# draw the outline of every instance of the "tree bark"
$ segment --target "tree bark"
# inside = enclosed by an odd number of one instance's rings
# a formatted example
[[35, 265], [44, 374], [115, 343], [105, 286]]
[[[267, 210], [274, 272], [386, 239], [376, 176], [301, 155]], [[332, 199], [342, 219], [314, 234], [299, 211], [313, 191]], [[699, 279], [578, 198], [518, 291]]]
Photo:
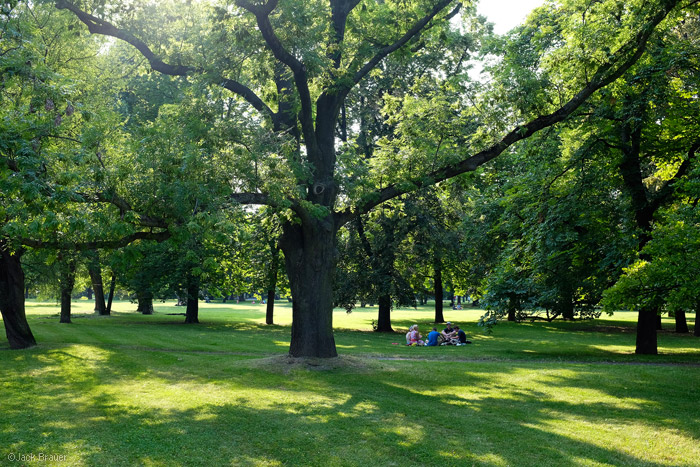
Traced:
[[5, 240], [0, 237], [0, 312], [2, 316], [7, 338], [12, 349], [22, 349], [31, 347], [36, 345], [36, 341], [31, 331], [26, 318], [24, 296], [24, 275], [21, 264], [22, 249], [11, 254]]
[[435, 314], [434, 323], [441, 323], [445, 322], [443, 312], [443, 295], [442, 268], [441, 262], [437, 257], [434, 261], [434, 286], [435, 308]]
[[[642, 167], [640, 158], [642, 131], [640, 124], [633, 127], [629, 124], [623, 124], [621, 128], [622, 154], [622, 159], [619, 165], [620, 173], [623, 179], [625, 189], [630, 199], [634, 217], [637, 227], [641, 230], [637, 247], [640, 252], [651, 238], [652, 222], [655, 209], [649, 201], [649, 193], [643, 182]], [[656, 310], [640, 309], [638, 319], [635, 354], [658, 354], [656, 330], [661, 329], [661, 320]]]
[[681, 309], [677, 309], [674, 314], [675, 316], [675, 333], [689, 333], [689, 328], [687, 322], [685, 310]]
[[275, 295], [278, 277], [279, 263], [279, 247], [275, 242], [271, 242], [270, 247], [272, 256], [268, 274], [266, 316], [266, 324], [270, 325], [273, 324], [274, 318], [274, 309]]
[[514, 322], [516, 321], [516, 315], [517, 301], [516, 303], [517, 298], [513, 295], [512, 294], [509, 298], [508, 308], [507, 321]]
[[60, 265], [61, 269], [60, 288], [60, 300], [61, 304], [60, 313], [60, 323], [71, 323], [71, 313], [72, 297], [75, 281], [75, 277], [76, 263], [74, 258], [66, 258]]
[[391, 325], [391, 294], [384, 294], [378, 297], [378, 303], [379, 308], [378, 313], [378, 320], [376, 330], [378, 332], [394, 332], [394, 331]]
[[333, 276], [335, 268], [336, 254], [335, 236], [336, 230], [333, 219], [329, 216], [320, 219], [309, 216], [301, 220], [301, 225], [288, 223], [283, 226], [283, 233], [279, 243], [283, 252], [293, 300], [292, 305], [293, 319], [289, 354], [294, 357], [311, 357], [328, 358], [337, 356], [332, 326], [333, 310]]
[[92, 287], [95, 297], [95, 305], [94, 312], [99, 315], [108, 315], [107, 308], [105, 304], [105, 300], [101, 269], [99, 261], [99, 255], [97, 251], [93, 251], [89, 253], [88, 270], [92, 283]]
[[199, 323], [198, 316], [198, 306], [199, 284], [197, 279], [190, 277], [187, 289], [187, 303], [185, 323], [190, 324]]
[[109, 293], [107, 307], [107, 315], [110, 315], [111, 313], [112, 304], [115, 291], [116, 283], [116, 277], [113, 271], [111, 275], [111, 280]]
[[560, 304], [560, 310], [563, 320], [574, 320], [574, 315], [575, 311], [574, 309], [574, 305], [570, 297], [567, 298], [562, 296], [562, 300]]
[[267, 292], [266, 315], [266, 324], [270, 325], [274, 323], [274, 315], [275, 295], [276, 289], [271, 289]]
[[639, 310], [638, 318], [635, 354], [658, 355], [657, 342], [657, 338], [656, 321], [657, 313], [656, 309], [643, 308]]
[[141, 314], [149, 315], [153, 314], [153, 294], [148, 290], [145, 290], [137, 292], [137, 311], [143, 313]]
[[700, 301], [696, 303], [695, 310], [695, 321], [694, 336], [696, 337], [700, 337]]
[[93, 291], [91, 287], [88, 287], [85, 292], [88, 300], [93, 300]]

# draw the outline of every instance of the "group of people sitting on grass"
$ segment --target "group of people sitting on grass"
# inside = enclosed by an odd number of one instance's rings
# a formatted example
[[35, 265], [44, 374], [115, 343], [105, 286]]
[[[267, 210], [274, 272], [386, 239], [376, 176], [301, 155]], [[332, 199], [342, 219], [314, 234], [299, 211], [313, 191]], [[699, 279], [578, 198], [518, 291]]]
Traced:
[[423, 341], [423, 337], [420, 333], [416, 324], [412, 325], [406, 335], [406, 343], [410, 346], [425, 346], [454, 345], [458, 346], [472, 343], [466, 339], [466, 333], [457, 326], [453, 327], [451, 322], [447, 322], [446, 327], [442, 332], [438, 332], [436, 327], [433, 327], [431, 332], [427, 335], [427, 340]]

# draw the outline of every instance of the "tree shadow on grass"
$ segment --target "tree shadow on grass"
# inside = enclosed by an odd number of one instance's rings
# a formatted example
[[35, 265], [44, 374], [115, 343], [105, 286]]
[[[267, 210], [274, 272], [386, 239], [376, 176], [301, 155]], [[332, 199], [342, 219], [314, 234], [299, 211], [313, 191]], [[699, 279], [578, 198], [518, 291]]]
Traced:
[[[677, 377], [672, 368], [656, 368], [650, 381], [645, 374], [633, 377], [626, 373], [624, 390], [640, 396], [624, 404], [614, 404], [622, 389], [614, 379], [619, 374], [609, 366], [567, 366], [564, 372], [535, 365], [525, 369], [508, 364], [484, 364], [383, 362], [367, 371], [294, 372], [285, 374], [246, 368], [239, 359], [224, 355], [210, 356], [182, 353], [151, 355], [136, 351], [83, 345], [51, 350], [42, 349], [2, 354], [3, 418], [0, 422], [0, 456], [10, 452], [67, 454], [69, 464], [160, 465], [463, 465], [550, 465], [571, 466], [597, 462], [613, 465], [670, 465], [646, 460], [643, 453], [629, 454], [614, 439], [607, 445], [570, 433], [558, 433], [561, 421], [601, 427], [650, 424], [652, 428], [682, 430], [685, 437], [698, 439], [699, 427], [680, 415], [682, 394], [672, 394], [671, 398], [656, 397]], [[600, 391], [609, 399], [591, 408], [587, 394], [567, 400], [556, 399], [578, 388]], [[698, 384], [697, 376], [688, 383]]]

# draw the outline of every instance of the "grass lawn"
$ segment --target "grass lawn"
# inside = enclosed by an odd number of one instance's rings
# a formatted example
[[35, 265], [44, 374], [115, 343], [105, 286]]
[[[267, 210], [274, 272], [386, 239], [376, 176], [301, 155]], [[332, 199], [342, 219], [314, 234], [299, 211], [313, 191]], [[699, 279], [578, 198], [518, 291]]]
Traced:
[[463, 326], [473, 344], [461, 347], [411, 348], [401, 344], [409, 324], [418, 323], [426, 335], [433, 315], [430, 308], [394, 310], [395, 335], [377, 334], [370, 330], [377, 308], [335, 312], [336, 344], [343, 357], [339, 363], [300, 365], [283, 362], [289, 345], [291, 309], [285, 302], [276, 308], [276, 325], [264, 326], [264, 306], [248, 304], [200, 304], [200, 325], [184, 325], [183, 308], [156, 303], [156, 315], [133, 314], [134, 304], [115, 302], [113, 317], [95, 317], [86, 301], [74, 302], [74, 324], [59, 324], [56, 303], [28, 302], [28, 317], [39, 346], [28, 350], [10, 351], [4, 338], [0, 342], [0, 465], [319, 465], [372, 465], [599, 466], [603, 465], [700, 466], [700, 339], [666, 331], [659, 333], [659, 356], [634, 356], [635, 313], [621, 313], [590, 322], [499, 324], [489, 336], [475, 326], [481, 310], [446, 311], [446, 318]]

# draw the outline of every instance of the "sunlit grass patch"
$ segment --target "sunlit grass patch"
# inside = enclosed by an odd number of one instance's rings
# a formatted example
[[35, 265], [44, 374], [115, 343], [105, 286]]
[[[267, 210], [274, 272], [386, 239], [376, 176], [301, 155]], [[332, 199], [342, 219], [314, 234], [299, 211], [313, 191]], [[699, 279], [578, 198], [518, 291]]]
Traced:
[[[48, 452], [67, 456], [66, 465], [488, 465], [692, 465], [700, 457], [697, 389], [700, 385], [698, 349], [693, 338], [660, 335], [660, 350], [668, 355], [641, 358], [633, 354], [634, 333], [586, 330], [586, 323], [505, 323], [489, 335], [479, 334], [474, 322], [449, 317], [467, 329], [474, 344], [462, 347], [412, 348], [401, 345], [403, 323], [430, 325], [431, 310], [395, 311], [395, 335], [370, 332], [375, 309], [343, 316], [345, 327], [335, 333], [341, 358], [307, 362], [288, 358], [289, 324], [264, 325], [264, 308], [251, 305], [202, 304], [201, 325], [184, 325], [182, 316], [165, 315], [176, 307], [162, 303], [153, 317], [123, 310], [110, 317], [82, 317], [70, 325], [60, 325], [51, 307], [31, 308], [30, 319], [40, 346], [22, 351], [0, 351], [2, 403], [0, 422], [0, 454]], [[608, 319], [587, 324], [625, 329], [632, 321]]]

